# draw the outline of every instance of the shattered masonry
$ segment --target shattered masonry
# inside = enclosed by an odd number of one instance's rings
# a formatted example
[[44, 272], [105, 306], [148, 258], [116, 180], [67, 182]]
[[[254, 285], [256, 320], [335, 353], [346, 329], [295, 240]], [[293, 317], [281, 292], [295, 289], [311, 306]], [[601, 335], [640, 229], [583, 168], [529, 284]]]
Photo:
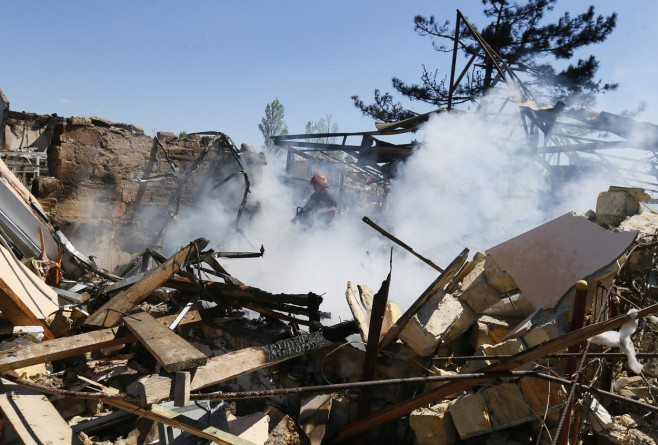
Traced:
[[[436, 265], [438, 277], [406, 312], [367, 285], [347, 284], [346, 297], [355, 319], [328, 327], [317, 294], [275, 294], [240, 283], [217, 259], [257, 257], [264, 252], [216, 252], [205, 250], [209, 240], [196, 239], [167, 259], [158, 251], [167, 224], [200, 196], [222, 184], [222, 197], [240, 206], [246, 185], [239, 181], [223, 181], [238, 173], [255, 181], [264, 159], [253, 151], [235, 147], [228, 136], [214, 132], [181, 139], [163, 132], [151, 139], [137, 127], [96, 118], [64, 118], [9, 111], [7, 98], [0, 94], [2, 162], [0, 221], [0, 305], [4, 351], [0, 351], [2, 432], [3, 441], [41, 440], [93, 443], [163, 443], [167, 430], [181, 439], [185, 433], [222, 443], [346, 443], [361, 435], [367, 442], [432, 444], [475, 443], [547, 443], [569, 437], [613, 443], [655, 443], [658, 367], [656, 318], [658, 289], [658, 215], [641, 207], [650, 197], [641, 189], [613, 187], [599, 195], [595, 210], [584, 216], [565, 215], [468, 259], [468, 248], [443, 269]], [[367, 344], [374, 306], [385, 306], [374, 372], [368, 406], [364, 409], [364, 371], [371, 362], [347, 337], [358, 336]], [[577, 312], [575, 281], [585, 279], [582, 329], [572, 332]], [[623, 349], [589, 345], [584, 355], [587, 339], [597, 335], [618, 340]], [[629, 358], [639, 360], [639, 376], [628, 366]], [[629, 334], [634, 325], [631, 309], [639, 310], [637, 331]], [[212, 400], [207, 410], [198, 409], [195, 400]], [[258, 321], [243, 316], [245, 308], [260, 314]], [[198, 280], [200, 269], [212, 273], [213, 280]]]

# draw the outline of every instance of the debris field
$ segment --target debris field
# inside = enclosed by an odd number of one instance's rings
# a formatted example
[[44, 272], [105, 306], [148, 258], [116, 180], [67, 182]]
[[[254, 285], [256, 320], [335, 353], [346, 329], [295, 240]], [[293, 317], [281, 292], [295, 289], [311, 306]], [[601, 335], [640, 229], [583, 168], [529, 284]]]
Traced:
[[[319, 294], [274, 293], [248, 285], [229, 272], [232, 258], [259, 258], [265, 251], [221, 252], [209, 248], [212, 240], [197, 237], [168, 257], [161, 253], [163, 234], [198, 190], [221, 190], [233, 177], [244, 179], [230, 195], [239, 208], [236, 225], [253, 210], [245, 198], [263, 160], [246, 146], [238, 149], [224, 133], [206, 132], [185, 141], [163, 133], [152, 140], [136, 127], [96, 119], [46, 117], [10, 112], [3, 98], [2, 135], [3, 150], [20, 153], [16, 121], [32, 122], [31, 160], [44, 156], [49, 174], [0, 161], [0, 305], [1, 439], [3, 443], [166, 444], [210, 442], [229, 444], [412, 443], [419, 444], [656, 443], [658, 355], [658, 215], [643, 203], [651, 199], [641, 188], [612, 187], [599, 195], [595, 209], [583, 215], [568, 213], [489, 249], [471, 254], [467, 247], [445, 267], [434, 264], [366, 216], [363, 222], [437, 271], [437, 277], [408, 308], [400, 308], [388, 298], [391, 273], [379, 283], [346, 283], [345, 297], [354, 319], [331, 323]], [[70, 241], [79, 229], [95, 237], [84, 249]], [[85, 215], [85, 203], [100, 200], [108, 208], [99, 214]], [[156, 202], [167, 203], [162, 212], [142, 212]], [[102, 147], [104, 154], [81, 154], [90, 147]], [[88, 249], [103, 244], [103, 255]], [[94, 253], [106, 262], [97, 265]], [[129, 237], [127, 227], [137, 228]]]

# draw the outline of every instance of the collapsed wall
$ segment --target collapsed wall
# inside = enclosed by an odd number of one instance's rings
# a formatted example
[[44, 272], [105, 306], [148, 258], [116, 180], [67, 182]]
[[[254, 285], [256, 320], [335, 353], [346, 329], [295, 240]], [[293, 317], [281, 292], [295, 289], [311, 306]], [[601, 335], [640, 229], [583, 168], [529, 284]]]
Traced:
[[[81, 251], [94, 255], [100, 266], [112, 270], [146, 248], [160, 247], [166, 227], [177, 213], [198, 203], [202, 196], [220, 195], [214, 188], [220, 180], [240, 169], [227, 148], [215, 144], [203, 155], [212, 137], [194, 135], [180, 139], [172, 133], [159, 132], [156, 138], [145, 135], [142, 129], [134, 125], [118, 123], [95, 117], [63, 117], [11, 111], [4, 108], [0, 129], [4, 142], [0, 151], [4, 159], [13, 159], [14, 172], [29, 185], [45, 210], [61, 227], [63, 232]], [[234, 201], [237, 208], [245, 185], [237, 180], [222, 186], [221, 192], [222, 203]], [[264, 164], [264, 158], [246, 151], [241, 154], [247, 169]], [[240, 188], [240, 193], [230, 193], [230, 187]], [[194, 170], [196, 160], [202, 161]]]

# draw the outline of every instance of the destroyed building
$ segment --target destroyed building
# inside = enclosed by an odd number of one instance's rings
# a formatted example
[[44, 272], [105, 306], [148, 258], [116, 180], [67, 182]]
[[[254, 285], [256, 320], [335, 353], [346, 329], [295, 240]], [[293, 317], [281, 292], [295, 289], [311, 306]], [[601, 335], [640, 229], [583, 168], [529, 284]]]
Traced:
[[[369, 225], [437, 270], [438, 277], [404, 313], [388, 297], [389, 276], [378, 291], [347, 282], [346, 298], [355, 320], [327, 326], [322, 313], [322, 297], [315, 294], [275, 294], [243, 284], [220, 264], [219, 259], [263, 255], [259, 252], [218, 252], [207, 250], [208, 240], [198, 238], [168, 258], [159, 253], [162, 232], [195, 195], [234, 175], [247, 176], [264, 161], [258, 154], [242, 152], [221, 132], [181, 139], [162, 133], [150, 139], [138, 127], [92, 118], [64, 118], [13, 112], [3, 107], [2, 222], [2, 305], [4, 341], [0, 361], [3, 378], [3, 438], [6, 442], [179, 443], [186, 433], [220, 443], [323, 443], [379, 440], [388, 443], [549, 443], [564, 435], [570, 440], [605, 440], [609, 443], [655, 443], [656, 384], [655, 281], [658, 216], [640, 207], [650, 197], [640, 189], [613, 187], [600, 195], [595, 210], [584, 216], [565, 215], [469, 258], [467, 248], [444, 270], [365, 217]], [[84, 255], [108, 241], [116, 255], [99, 265]], [[138, 210], [166, 202], [151, 221]], [[83, 249], [69, 241], [82, 233], [93, 238]], [[360, 336], [366, 350], [352, 346], [347, 336]], [[242, 188], [230, 195], [242, 210]], [[241, 317], [245, 308], [262, 315], [259, 319]], [[601, 347], [586, 341], [602, 334]], [[147, 180], [162, 177], [156, 188]]]
[[[8, 99], [0, 93], [0, 305], [2, 333], [0, 406], [3, 443], [186, 443], [194, 437], [218, 443], [305, 444], [366, 442], [436, 444], [656, 443], [658, 310], [658, 216], [646, 203], [651, 197], [638, 187], [609, 187], [585, 215], [565, 214], [472, 255], [468, 247], [442, 268], [366, 216], [362, 220], [377, 232], [436, 271], [436, 279], [405, 308], [388, 300], [394, 265], [380, 283], [346, 283], [345, 297], [353, 318], [337, 323], [326, 318], [323, 296], [313, 293], [276, 293], [254, 287], [231, 274], [231, 259], [262, 257], [264, 249], [238, 252], [212, 250], [213, 232], [189, 241], [168, 257], [161, 252], [164, 236], [178, 216], [195, 211], [200, 195], [235, 208], [235, 234], [258, 208], [247, 198], [265, 158], [220, 132], [205, 132], [182, 137], [162, 132], [151, 138], [135, 125], [110, 122], [101, 118], [45, 116], [10, 110]], [[377, 210], [385, 206], [386, 184], [396, 164], [411, 156], [414, 144], [396, 145], [382, 141], [389, 134], [415, 129], [434, 112], [401, 123], [379, 124], [376, 131], [343, 135], [343, 143], [329, 146], [311, 141], [319, 135], [291, 135], [275, 141], [288, 153], [286, 179], [302, 183], [319, 158], [307, 151], [341, 151], [351, 157], [332, 158], [332, 182], [345, 185], [358, 178], [376, 187], [354, 187]], [[610, 142], [557, 138], [551, 133], [566, 120], [625, 138], [627, 128], [644, 125], [612, 114], [539, 107], [526, 100], [519, 105], [527, 134], [545, 169], [562, 178], [579, 168], [579, 155], [590, 153]], [[575, 163], [566, 166], [554, 161], [561, 152]], [[358, 143], [346, 144], [347, 137], [362, 138]], [[630, 137], [619, 144], [639, 143]]]

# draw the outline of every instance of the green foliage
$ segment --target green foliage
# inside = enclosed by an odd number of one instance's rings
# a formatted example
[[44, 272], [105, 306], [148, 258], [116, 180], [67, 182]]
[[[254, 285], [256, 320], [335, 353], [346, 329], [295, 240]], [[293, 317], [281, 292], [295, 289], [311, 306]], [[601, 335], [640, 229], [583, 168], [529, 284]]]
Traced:
[[267, 155], [277, 156], [280, 150], [280, 149], [273, 144], [272, 136], [285, 135], [289, 133], [285, 121], [285, 112], [284, 107], [279, 101], [277, 97], [272, 103], [266, 105], [265, 111], [265, 115], [258, 126], [264, 138], [264, 144], [263, 148]]
[[[595, 94], [616, 89], [618, 84], [604, 84], [594, 78], [600, 63], [592, 55], [563, 65], [573, 58], [575, 51], [592, 44], [603, 42], [615, 28], [617, 17], [615, 13], [607, 17], [595, 16], [594, 6], [589, 6], [586, 12], [573, 16], [567, 11], [554, 23], [544, 23], [544, 14], [553, 10], [556, 0], [529, 0], [521, 3], [507, 0], [482, 0], [485, 16], [492, 21], [480, 29], [473, 24], [485, 40], [526, 83], [534, 94], [554, 103], [560, 100], [568, 104], [577, 101], [583, 104], [592, 103]], [[476, 58], [469, 71], [453, 94], [453, 104], [471, 101], [487, 92], [497, 81], [494, 67], [464, 23], [461, 24], [458, 46], [467, 59], [477, 52]], [[438, 70], [432, 71], [423, 66], [420, 84], [408, 84], [398, 78], [392, 78], [393, 89], [412, 101], [420, 101], [438, 108], [447, 106], [449, 87], [446, 77], [439, 77]], [[367, 105], [357, 96], [352, 97], [354, 104], [366, 115], [388, 122], [405, 119], [415, 114], [399, 103], [394, 103], [392, 94], [375, 91], [374, 103]], [[454, 43], [454, 30], [446, 20], [442, 25], [433, 17], [415, 16], [415, 32], [431, 39], [434, 49], [440, 52], [452, 52]], [[558, 69], [553, 65], [562, 65]]]
[[[326, 114], [326, 116], [316, 121], [308, 121], [305, 128], [305, 134], [325, 134], [338, 132], [338, 124], [332, 121], [332, 114]], [[345, 155], [344, 152], [338, 151], [328, 151], [326, 152], [308, 152], [309, 155], [320, 157], [322, 153], [332, 158], [339, 159], [345, 159]], [[312, 142], [315, 142], [325, 144], [337, 144], [337, 137], [329, 135], [312, 139]]]
[[[326, 114], [326, 116], [322, 118], [317, 121], [308, 121], [305, 128], [305, 134], [317, 134], [334, 133], [338, 132], [338, 125], [334, 122], [332, 122], [332, 114]], [[322, 143], [327, 144], [335, 144], [338, 138], [329, 136], [319, 138], [313, 139], [314, 142]]]
[[179, 139], [182, 139], [187, 138], [188, 135], [186, 131], [181, 131], [178, 136]]

